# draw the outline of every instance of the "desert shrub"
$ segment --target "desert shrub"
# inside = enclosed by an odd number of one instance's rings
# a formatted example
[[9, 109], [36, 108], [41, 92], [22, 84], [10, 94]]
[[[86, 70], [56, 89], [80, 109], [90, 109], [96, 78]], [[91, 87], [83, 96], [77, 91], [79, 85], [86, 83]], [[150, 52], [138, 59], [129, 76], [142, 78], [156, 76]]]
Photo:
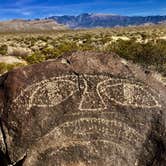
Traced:
[[8, 65], [4, 63], [0, 63], [0, 74], [4, 73], [8, 71], [7, 66]]
[[77, 50], [77, 46], [75, 42], [63, 42], [57, 46], [56, 49], [57, 51], [58, 49], [61, 55], [65, 53], [70, 53]]
[[139, 56], [141, 53], [143, 49], [141, 44], [140, 43], [136, 43], [135, 40], [133, 40], [125, 41], [120, 39], [110, 45], [106, 50], [110, 52], [114, 52], [116, 53], [123, 58], [128, 59], [126, 60], [138, 61], [135, 59], [139, 58]]
[[53, 59], [66, 53], [70, 53], [77, 50], [77, 47], [75, 43], [73, 42], [66, 42], [64, 41], [59, 43], [53, 47], [51, 47], [48, 45], [47, 45], [43, 47], [38, 50], [37, 50], [32, 54], [28, 56], [22, 58], [30, 64], [39, 63], [49, 59]]
[[146, 67], [153, 68], [161, 73], [165, 75], [166, 73], [166, 41], [159, 40], [155, 42], [151, 41], [150, 41], [146, 43], [139, 43], [134, 40], [127, 41], [119, 40], [118, 41], [109, 46], [107, 49], [108, 52], [114, 52], [120, 56], [121, 57], [125, 59], [133, 61], [135, 63], [141, 64], [142, 66]]
[[7, 53], [7, 45], [1, 45], [0, 48], [0, 55], [6, 55]]
[[77, 50], [77, 47], [75, 43], [73, 42], [62, 42], [56, 45], [56, 46], [52, 48], [48, 47], [47, 46], [41, 49], [40, 51], [42, 55], [46, 55], [45, 56], [46, 61], [48, 59], [52, 59], [67, 53], [69, 54], [72, 53], [72, 52]]
[[42, 62], [46, 60], [46, 56], [44, 55], [39, 52], [36, 52], [28, 56], [26, 56], [24, 60], [26, 60], [29, 64], [33, 64]]
[[94, 50], [94, 46], [93, 45], [88, 43], [84, 43], [84, 44], [79, 45], [77, 49], [77, 50], [82, 51]]
[[3, 63], [1, 61], [0, 66], [0, 74], [2, 74], [8, 71], [10, 71], [16, 68], [24, 66], [26, 64], [20, 63], [15, 63], [11, 64]]
[[40, 54], [45, 56], [45, 58], [46, 60], [52, 58], [56, 57], [58, 55], [58, 51], [54, 48], [44, 47], [40, 49]]

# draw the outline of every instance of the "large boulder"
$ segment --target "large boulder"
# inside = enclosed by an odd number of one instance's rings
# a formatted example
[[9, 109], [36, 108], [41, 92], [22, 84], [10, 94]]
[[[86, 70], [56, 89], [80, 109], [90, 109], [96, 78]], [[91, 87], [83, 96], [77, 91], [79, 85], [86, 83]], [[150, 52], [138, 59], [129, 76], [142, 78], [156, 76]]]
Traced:
[[25, 166], [148, 166], [162, 166], [166, 165], [166, 129], [165, 125], [166, 99], [166, 89], [163, 83], [155, 78], [151, 72], [145, 71], [131, 63], [129, 63], [114, 55], [91, 52], [77, 52], [72, 55], [59, 58], [58, 59], [34, 65], [15, 70], [3, 76], [0, 81], [1, 113], [1, 129], [0, 136], [1, 150], [0, 152], [6, 156], [3, 162], [6, 161], [10, 164], [19, 164]]

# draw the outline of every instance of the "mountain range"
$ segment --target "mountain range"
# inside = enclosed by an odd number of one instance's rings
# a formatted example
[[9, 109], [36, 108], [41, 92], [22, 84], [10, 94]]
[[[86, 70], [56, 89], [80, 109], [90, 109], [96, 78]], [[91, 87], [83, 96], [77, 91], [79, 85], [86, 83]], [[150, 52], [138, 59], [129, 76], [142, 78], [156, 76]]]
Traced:
[[52, 19], [56, 21], [57, 23], [66, 25], [67, 26], [70, 28], [85, 28], [106, 27], [126, 26], [135, 26], [145, 24], [158, 24], [166, 21], [166, 16], [126, 16], [107, 14], [92, 14], [86, 13], [76, 16], [71, 16], [67, 15], [61, 16], [52, 16], [45, 19]]
[[63, 16], [53, 16], [40, 19], [39, 18], [31, 20], [15, 19], [16, 20], [2, 21], [0, 23], [0, 32], [35, 32], [57, 30], [73, 29], [86, 28], [94, 28], [101, 27], [106, 28], [110, 27], [127, 26], [149, 25], [153, 24], [157, 24], [166, 23], [166, 16], [126, 16], [107, 14], [90, 14], [86, 13], [76, 16], [65, 15]]

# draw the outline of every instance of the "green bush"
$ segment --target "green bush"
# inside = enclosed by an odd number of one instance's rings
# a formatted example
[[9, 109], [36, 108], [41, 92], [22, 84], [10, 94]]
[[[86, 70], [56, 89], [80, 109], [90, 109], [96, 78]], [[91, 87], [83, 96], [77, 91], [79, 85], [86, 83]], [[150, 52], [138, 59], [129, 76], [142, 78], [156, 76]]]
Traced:
[[0, 48], [0, 55], [6, 55], [7, 53], [7, 45], [1, 45]]
[[147, 43], [139, 43], [134, 40], [127, 41], [119, 40], [118, 41], [109, 46], [107, 49], [108, 52], [114, 52], [120, 56], [121, 57], [125, 59], [133, 61], [135, 63], [141, 64], [142, 66], [146, 67], [153, 68], [159, 72], [165, 75], [166, 75], [166, 41], [158, 40], [156, 42], [150, 41]]
[[16, 68], [24, 66], [24, 64], [20, 63], [15, 63], [11, 64], [3, 63], [1, 61], [0, 66], [0, 74], [2, 74], [8, 71], [10, 71]]
[[39, 63], [45, 61], [46, 59], [45, 55], [43, 55], [39, 52], [35, 52], [37, 53], [33, 53], [33, 54], [26, 57], [25, 58], [26, 61], [30, 64]]

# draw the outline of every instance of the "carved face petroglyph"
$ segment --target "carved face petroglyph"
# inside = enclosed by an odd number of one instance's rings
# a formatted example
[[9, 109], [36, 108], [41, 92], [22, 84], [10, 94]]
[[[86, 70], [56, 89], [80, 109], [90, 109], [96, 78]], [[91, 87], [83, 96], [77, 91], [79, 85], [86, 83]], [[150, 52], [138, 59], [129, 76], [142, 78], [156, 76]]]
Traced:
[[[41, 156], [41, 163], [44, 157], [47, 161], [51, 160], [55, 160], [55, 165], [60, 166], [62, 165], [67, 166], [70, 162], [76, 165], [80, 163], [87, 165], [101, 165], [110, 166], [110, 162], [114, 166], [132, 166], [138, 164], [137, 157], [138, 153], [141, 153], [138, 150], [141, 145], [146, 140], [145, 135], [149, 129], [140, 118], [138, 122], [135, 121], [134, 128], [131, 124], [130, 121], [133, 117], [124, 120], [124, 118], [128, 118], [120, 115], [115, 112], [111, 112], [110, 108], [113, 106], [129, 107], [135, 109], [135, 108], [146, 109], [153, 109], [161, 107], [158, 101], [157, 96], [154, 91], [142, 84], [142, 83], [131, 80], [114, 78], [106, 75], [83, 75], [79, 76], [71, 75], [65, 75], [67, 76], [53, 77], [34, 84], [25, 89], [19, 97], [15, 99], [16, 103], [21, 102], [23, 97], [25, 102], [19, 104], [25, 106], [28, 111], [34, 108], [43, 109], [55, 108], [59, 105], [63, 105], [69, 98], [76, 106], [76, 112], [69, 112], [63, 116], [62, 120], [37, 143], [32, 153], [27, 161], [28, 166], [28, 162], [33, 160], [41, 164], [38, 160]], [[79, 98], [75, 97], [77, 93], [81, 95]], [[140, 127], [144, 128], [143, 132], [140, 132]], [[38, 150], [36, 148], [40, 149], [41, 154], [38, 154]], [[43, 142], [47, 142], [47, 144], [43, 144]]]

